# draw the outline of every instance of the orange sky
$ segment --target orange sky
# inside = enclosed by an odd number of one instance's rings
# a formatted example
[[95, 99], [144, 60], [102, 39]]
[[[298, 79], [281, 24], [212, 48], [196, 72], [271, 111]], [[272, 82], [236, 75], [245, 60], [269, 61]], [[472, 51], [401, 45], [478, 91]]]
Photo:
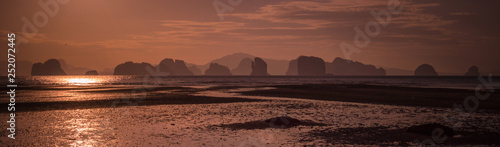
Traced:
[[[237, 52], [242, 52], [265, 58], [283, 59], [290, 60], [300, 55], [318, 56], [330, 62], [336, 57], [345, 57], [338, 45], [342, 42], [353, 43], [356, 34], [354, 26], [364, 27], [366, 23], [375, 20], [369, 11], [387, 10], [387, 5], [390, 0], [312, 0], [306, 1], [278, 0], [269, 1], [263, 0], [242, 0], [241, 4], [229, 7], [235, 10], [224, 13], [224, 21], [220, 20], [213, 5], [214, 0], [192, 0], [186, 1], [164, 0], [92, 0], [78, 1], [74, 0], [63, 4], [58, 4], [59, 10], [47, 19], [46, 25], [37, 28], [36, 36], [29, 38], [29, 42], [18, 46], [18, 60], [28, 60], [34, 62], [40, 62], [51, 58], [64, 59], [68, 64], [95, 69], [113, 68], [118, 64], [127, 61], [157, 63], [165, 58], [182, 59], [189, 63], [204, 64], [214, 59]], [[401, 14], [393, 15], [390, 23], [381, 29], [380, 34], [372, 38], [370, 43], [357, 54], [352, 54], [351, 59], [388, 68], [414, 69], [419, 65], [425, 63], [431, 64], [440, 72], [463, 74], [472, 65], [477, 65], [482, 73], [491, 73], [500, 74], [499, 42], [500, 38], [498, 1], [492, 0], [477, 1], [449, 0], [436, 1], [432, 0], [401, 0], [404, 8]], [[0, 33], [16, 32], [22, 37], [23, 16], [32, 21], [34, 15], [41, 11], [47, 14], [37, 1], [21, 0], [17, 1], [0, 1], [1, 20]], [[40, 0], [46, 3], [54, 0]], [[226, 0], [219, 0], [228, 4]]]

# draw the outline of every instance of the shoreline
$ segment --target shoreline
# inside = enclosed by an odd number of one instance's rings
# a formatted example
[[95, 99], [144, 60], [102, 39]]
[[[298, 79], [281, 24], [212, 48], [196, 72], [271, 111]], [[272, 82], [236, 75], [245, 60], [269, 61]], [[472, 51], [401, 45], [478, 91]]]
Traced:
[[[148, 90], [144, 99], [134, 99], [118, 96], [137, 89], [138, 87], [123, 87], [117, 88], [112, 86], [100, 87], [32, 87], [31, 91], [42, 93], [58, 92], [73, 94], [82, 101], [59, 101], [29, 102], [19, 102], [19, 128], [19, 139], [33, 138], [33, 142], [22, 143], [27, 146], [37, 143], [48, 145], [57, 144], [62, 146], [74, 144], [84, 145], [91, 144], [102, 146], [112, 145], [129, 146], [146, 146], [152, 144], [179, 146], [211, 146], [223, 144], [229, 146], [256, 144], [275, 146], [334, 145], [386, 145], [390, 146], [415, 145], [414, 139], [422, 140], [430, 137], [406, 132], [410, 126], [437, 122], [452, 125], [441, 119], [444, 112], [453, 105], [447, 106], [448, 100], [463, 99], [462, 94], [472, 94], [470, 90], [416, 88], [385, 86], [345, 84], [306, 84], [300, 85], [250, 86], [181, 87], [169, 86], [161, 86]], [[477, 111], [468, 119], [461, 120], [466, 124], [456, 132], [462, 137], [453, 137], [443, 145], [447, 146], [462, 145], [484, 145], [499, 144], [493, 138], [498, 137], [498, 112], [490, 112]], [[404, 100], [409, 95], [422, 95], [428, 98], [435, 98], [445, 93], [456, 93], [441, 101], [437, 101], [442, 107], [405, 106]], [[304, 122], [298, 126], [282, 129], [274, 128], [263, 120], [286, 115]], [[87, 94], [97, 97], [105, 95], [119, 95], [110, 99], [94, 100], [85, 100]], [[385, 104], [384, 101], [393, 101], [393, 99], [400, 100]], [[79, 126], [86, 129], [80, 130], [72, 126]], [[19, 91], [26, 94], [31, 90]], [[263, 96], [246, 96], [248, 95], [265, 95]], [[492, 95], [491, 100], [498, 98]], [[484, 138], [491, 141], [483, 142]], [[399, 95], [406, 92], [408, 95]], [[137, 105], [128, 105], [132, 102]], [[349, 102], [356, 100], [362, 102]], [[50, 133], [54, 131], [62, 133]]]
[[[474, 90], [438, 88], [427, 88], [388, 86], [361, 84], [304, 84], [300, 85], [275, 85], [253, 86], [212, 86], [197, 88], [190, 86], [159, 86], [146, 92], [146, 97], [137, 101], [137, 96], [127, 96], [124, 98], [118, 98], [91, 100], [67, 101], [52, 101], [48, 100], [40, 102], [34, 101], [25, 102], [21, 101], [16, 103], [25, 107], [18, 111], [35, 111], [58, 110], [82, 109], [103, 108], [114, 106], [119, 107], [128, 106], [124, 103], [132, 101], [138, 106], [162, 105], [177, 104], [198, 104], [264, 101], [261, 99], [255, 99], [247, 96], [260, 96], [264, 97], [288, 98], [310, 100], [328, 101], [351, 102], [366, 104], [377, 104], [399, 106], [408, 106], [446, 108], [452, 108], [455, 103], [459, 104], [463, 103], [464, 98], [475, 93]], [[140, 87], [113, 87], [108, 85], [100, 87], [77, 87], [54, 86], [50, 87], [36, 86], [24, 88], [20, 93], [27, 91], [71, 91], [84, 94], [94, 94], [97, 96], [104, 94], [110, 95], [119, 94], [131, 94], [128, 92], [140, 89]], [[500, 111], [500, 91], [495, 91], [487, 101], [482, 102], [478, 109], [481, 110], [491, 110]], [[231, 94], [238, 94], [237, 96], [227, 95], [218, 96], [204, 95], [199, 92], [213, 91]], [[242, 88], [254, 90], [249, 90], [237, 91]], [[0, 105], [6, 105], [6, 103], [0, 103]]]
[[[372, 85], [360, 84], [306, 84], [302, 85], [288, 85], [264, 86], [265, 87], [273, 87], [273, 89], [239, 92], [241, 95], [254, 96], [281, 97], [320, 100], [331, 101], [350, 102], [391, 105], [400, 106], [417, 106], [424, 107], [453, 108], [455, 103], [462, 104], [464, 99], [468, 96], [475, 94], [475, 91], [471, 90], [458, 89], [436, 88], [424, 88], [410, 87], [388, 86]], [[497, 91], [492, 94], [490, 98], [482, 102], [478, 109], [483, 109], [500, 111], [500, 92]]]

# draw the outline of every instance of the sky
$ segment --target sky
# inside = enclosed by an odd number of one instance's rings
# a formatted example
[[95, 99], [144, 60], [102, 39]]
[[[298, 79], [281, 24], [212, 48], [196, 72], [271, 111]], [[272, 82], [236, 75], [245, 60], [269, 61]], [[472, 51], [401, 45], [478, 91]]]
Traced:
[[[203, 64], [226, 55], [241, 52], [265, 58], [291, 60], [303, 55], [320, 57], [329, 62], [338, 57], [347, 58], [380, 67], [412, 70], [424, 63], [432, 65], [438, 72], [464, 74], [471, 65], [477, 65], [482, 73], [499, 75], [500, 31], [499, 8], [500, 1], [494, 0], [473, 1], [469, 0], [306, 0], [299, 1], [287, 0], [158, 0], [87, 0], [83, 1], [53, 0], [0, 1], [0, 30], [0, 34], [17, 33], [17, 59], [35, 62], [42, 62], [52, 58], [65, 60], [68, 64], [100, 70], [107, 68], [113, 69], [117, 65], [126, 61], [157, 63], [165, 58], [181, 59], [189, 63]], [[356, 53], [346, 54], [341, 49], [342, 42], [357, 47]], [[383, 26], [372, 13], [389, 12], [390, 19], [382, 15]], [[370, 23], [368, 41], [360, 39], [359, 30], [367, 36], [366, 25]], [[390, 7], [400, 2], [399, 13], [391, 13]], [[6, 35], [2, 35], [2, 43], [6, 44]]]

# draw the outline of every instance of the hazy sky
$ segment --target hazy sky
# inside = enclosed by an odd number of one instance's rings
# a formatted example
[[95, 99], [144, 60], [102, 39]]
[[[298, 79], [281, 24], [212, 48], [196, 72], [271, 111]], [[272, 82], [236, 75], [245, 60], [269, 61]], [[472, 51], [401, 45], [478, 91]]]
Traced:
[[[32, 35], [28, 43], [18, 46], [18, 59], [40, 62], [51, 58], [64, 59], [68, 64], [96, 69], [111, 68], [126, 61], [157, 63], [165, 58], [182, 59], [189, 63], [204, 64], [214, 59], [237, 52], [242, 52], [266, 58], [283, 59], [290, 60], [302, 55], [318, 56], [330, 62], [336, 57], [346, 58], [338, 45], [342, 42], [354, 44], [356, 26], [364, 30], [367, 23], [375, 20], [371, 13], [388, 9], [389, 0], [311, 0], [307, 1], [277, 0], [243, 0], [238, 5], [237, 0], [218, 0], [227, 7], [234, 10], [224, 12], [222, 22], [214, 7], [214, 0], [76, 0], [59, 5], [58, 13], [48, 13], [34, 0], [0, 1], [1, 24], [0, 29], [4, 41], [8, 32], [16, 32], [20, 38]], [[499, 15], [500, 1], [496, 0], [400, 0], [404, 8], [400, 14], [391, 14], [391, 20], [386, 27], [381, 27], [380, 34], [370, 37], [371, 41], [358, 53], [352, 54], [351, 59], [379, 66], [414, 70], [419, 65], [425, 63], [433, 65], [438, 72], [464, 73], [472, 65], [477, 65], [482, 73], [491, 73], [500, 74], [499, 62], [500, 42]], [[28, 34], [22, 34], [23, 16], [33, 24], [33, 16], [37, 16], [37, 34], [28, 29]], [[51, 5], [49, 10], [56, 10]], [[54, 0], [39, 0], [42, 2]]]

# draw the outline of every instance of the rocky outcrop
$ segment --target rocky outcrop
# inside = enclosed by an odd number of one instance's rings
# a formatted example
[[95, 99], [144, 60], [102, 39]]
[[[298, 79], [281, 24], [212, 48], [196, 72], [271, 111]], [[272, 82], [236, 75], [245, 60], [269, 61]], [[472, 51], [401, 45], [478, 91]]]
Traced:
[[233, 75], [250, 75], [252, 72], [252, 65], [253, 61], [249, 58], [245, 58], [241, 60], [238, 66], [231, 71]]
[[61, 65], [59, 61], [55, 59], [50, 59], [43, 63], [37, 63], [33, 64], [32, 68], [31, 73], [32, 76], [43, 75], [67, 75], [61, 67]]
[[188, 70], [192, 73], [194, 74], [192, 75], [202, 75], [202, 71], [194, 65], [193, 65], [189, 67], [188, 66]]
[[415, 71], [415, 76], [438, 76], [438, 74], [432, 66], [428, 64], [423, 64], [419, 66]]
[[172, 76], [184, 76], [193, 75], [193, 74], [187, 67], [184, 61], [180, 60], [174, 60], [169, 58], [165, 58], [167, 59], [162, 60], [158, 66], [159, 66], [159, 68], [160, 72], [167, 73]]
[[297, 60], [297, 65], [298, 75], [301, 76], [322, 76], [326, 75], [325, 63], [323, 59], [316, 57], [308, 56], [310, 57], [304, 56], [300, 56]]
[[360, 62], [346, 60], [346, 59], [339, 58], [335, 58], [332, 63], [327, 63], [326, 66], [326, 73], [331, 74], [337, 76], [384, 76], [386, 75], [386, 71], [382, 68], [376, 68], [375, 66], [371, 65], [366, 65]]
[[[211, 62], [212, 63], [217, 63], [221, 65], [227, 66], [229, 69], [233, 70], [235, 69], [239, 66], [240, 62], [246, 58], [250, 61], [256, 57], [252, 55], [244, 53], [236, 53], [234, 54], [228, 55], [211, 61], [206, 64], [197, 67], [203, 71], [204, 71], [209, 68]], [[268, 73], [271, 75], [281, 75], [285, 74], [286, 71], [288, 66], [289, 61], [285, 60], [279, 60], [262, 58], [267, 63], [268, 67]], [[247, 67], [248, 73], [244, 72], [245, 73], [235, 72], [231, 71], [233, 75], [250, 75], [251, 73], [251, 61], [250, 63], [249, 66], [245, 66], [246, 69]]]
[[265, 61], [258, 57], [256, 57], [252, 63], [251, 68], [252, 66], [252, 70], [251, 75], [254, 76], [265, 76], [270, 75], [267, 72], [267, 63]]
[[216, 63], [211, 63], [209, 68], [205, 71], [205, 75], [218, 76], [228, 76], [232, 75], [228, 67], [226, 66], [220, 65]]
[[151, 71], [155, 71], [155, 69], [151, 64], [147, 63], [134, 63], [130, 61], [121, 64], [115, 67], [113, 75], [149, 75], [154, 74], [147, 71], [148, 67]]
[[91, 70], [89, 71], [88, 71], [84, 74], [87, 75], [98, 75], [98, 72], [95, 70]]
[[453, 129], [449, 127], [437, 123], [433, 123], [429, 124], [426, 124], [409, 127], [406, 132], [420, 134], [429, 136], [433, 136], [433, 131], [435, 130], [439, 130], [443, 132], [446, 136], [450, 138], [454, 136], [455, 133]]
[[465, 74], [465, 76], [480, 76], [479, 70], [477, 66], [471, 66]]
[[288, 69], [286, 73], [286, 75], [290, 75], [294, 76], [298, 75], [297, 62], [297, 61], [295, 58], [293, 61], [292, 59], [289, 63]]
[[280, 116], [282, 117], [277, 117], [266, 120], [264, 121], [267, 123], [273, 128], [288, 128], [300, 125], [301, 123], [301, 121], [297, 119], [286, 116]]

